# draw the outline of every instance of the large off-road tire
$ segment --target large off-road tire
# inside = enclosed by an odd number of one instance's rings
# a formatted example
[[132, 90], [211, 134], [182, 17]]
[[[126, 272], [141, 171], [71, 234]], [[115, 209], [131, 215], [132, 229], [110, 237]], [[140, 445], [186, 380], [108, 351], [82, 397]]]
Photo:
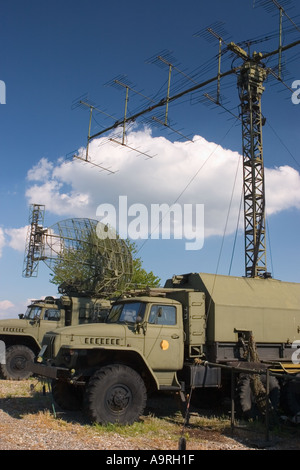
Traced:
[[298, 373], [297, 376], [298, 380], [288, 380], [284, 385], [282, 391], [282, 395], [281, 400], [284, 411], [289, 415], [294, 416], [300, 412], [300, 376]]
[[31, 372], [25, 369], [26, 362], [28, 361], [33, 362], [35, 355], [33, 351], [29, 348], [25, 346], [21, 345], [15, 345], [7, 348], [5, 357], [6, 363], [0, 365], [1, 372], [1, 376], [5, 379], [10, 380], [24, 380], [29, 378], [32, 374]]
[[[238, 382], [238, 409], [243, 418], [252, 419], [261, 418], [264, 414], [264, 413], [258, 403], [254, 393], [251, 386], [251, 381], [254, 377], [249, 374], [245, 375], [241, 375]], [[275, 377], [271, 376], [269, 384], [269, 401], [273, 410], [277, 410], [280, 402], [280, 387], [278, 382]], [[260, 378], [262, 383], [265, 388], [266, 385], [266, 378], [263, 374]], [[265, 403], [265, 395], [261, 398]]]
[[143, 412], [146, 404], [147, 397], [146, 388], [144, 382], [139, 374], [128, 366], [122, 365], [112, 365], [101, 368], [93, 375], [90, 380], [85, 393], [85, 409], [90, 419], [94, 422], [102, 424], [112, 423], [127, 424], [131, 424], [139, 419]]
[[81, 388], [63, 381], [59, 380], [53, 380], [51, 386], [52, 394], [54, 401], [58, 406], [64, 410], [71, 411], [77, 411], [82, 408], [83, 398], [83, 394]]

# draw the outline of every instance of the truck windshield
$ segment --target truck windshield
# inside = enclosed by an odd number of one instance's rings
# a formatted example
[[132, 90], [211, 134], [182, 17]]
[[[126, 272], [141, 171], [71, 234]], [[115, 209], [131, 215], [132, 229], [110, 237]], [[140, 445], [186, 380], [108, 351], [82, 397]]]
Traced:
[[41, 311], [41, 307], [33, 306], [29, 306], [26, 311], [24, 317], [26, 319], [31, 319], [31, 320], [35, 319], [40, 316]]
[[139, 318], [139, 322], [143, 320], [145, 309], [145, 304], [141, 302], [135, 302], [131, 303], [122, 303], [114, 305], [111, 310], [107, 319], [107, 323], [136, 323], [138, 316]]

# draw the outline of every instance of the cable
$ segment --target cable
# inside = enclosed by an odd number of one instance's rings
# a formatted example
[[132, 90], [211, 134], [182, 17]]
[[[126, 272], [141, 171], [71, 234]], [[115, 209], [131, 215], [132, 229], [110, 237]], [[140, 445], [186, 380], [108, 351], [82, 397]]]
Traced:
[[271, 125], [268, 120], [266, 121], [269, 126], [278, 139], [281, 143], [292, 158], [294, 161], [298, 166], [300, 169], [300, 165], [299, 163], [293, 155], [286, 145], [283, 141], [278, 134]]
[[[216, 145], [215, 149], [213, 150], [204, 162], [192, 177], [183, 189], [176, 198], [173, 203], [173, 205], [177, 203], [182, 196], [198, 175], [212, 156], [221, 145], [222, 141], [226, 138], [229, 133], [234, 126], [236, 121], [233, 122], [235, 123], [233, 123], [225, 134], [220, 141], [220, 143]], [[156, 229], [157, 229], [162, 221], [167, 215], [170, 212], [168, 211], [165, 215], [161, 217], [157, 225], [150, 234], [150, 239], [152, 234]], [[143, 243], [137, 251], [138, 254], [141, 250], [142, 250], [146, 243], [149, 240], [149, 236]]]
[[270, 255], [271, 269], [272, 277], [274, 277], [274, 269], [273, 264], [272, 251], [271, 247], [270, 232], [269, 228], [268, 219], [266, 219], [267, 233], [268, 237], [269, 251]]
[[217, 274], [218, 273], [219, 265], [222, 253], [225, 237], [230, 213], [233, 197], [235, 187], [237, 178], [240, 161], [240, 159], [238, 159], [238, 163], [235, 176], [233, 187], [230, 200], [229, 206], [227, 214], [226, 221], [223, 234], [221, 246], [215, 274]]
[[207, 325], [210, 312], [210, 308], [212, 303], [213, 294], [218, 271], [224, 243], [227, 226], [233, 198], [234, 191], [236, 183], [238, 172], [240, 161], [238, 158], [238, 162], [234, 180], [229, 206], [227, 213], [226, 221], [223, 234], [220, 250], [217, 263], [216, 269], [214, 275], [213, 283], [208, 305], [206, 318], [205, 323], [207, 327]]
[[236, 229], [235, 233], [235, 237], [233, 246], [232, 255], [230, 263], [229, 272], [228, 274], [230, 275], [233, 261], [234, 254], [236, 243], [238, 230], [240, 218], [241, 209], [242, 205], [243, 197], [243, 191], [242, 191], [240, 200], [239, 211], [238, 216]]

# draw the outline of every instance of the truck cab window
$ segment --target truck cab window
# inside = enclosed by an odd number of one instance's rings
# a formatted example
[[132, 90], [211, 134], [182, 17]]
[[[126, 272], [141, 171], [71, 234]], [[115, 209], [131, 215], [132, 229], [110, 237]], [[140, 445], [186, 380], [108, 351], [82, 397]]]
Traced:
[[53, 309], [49, 308], [51, 309], [46, 309], [44, 316], [45, 321], [46, 320], [53, 321], [59, 321], [60, 319], [60, 310], [56, 309]]
[[41, 307], [33, 306], [29, 306], [26, 311], [26, 312], [24, 316], [25, 319], [33, 320], [40, 317], [41, 311], [42, 310]]
[[140, 302], [134, 302], [132, 303], [117, 304], [113, 306], [107, 319], [107, 323], [136, 323], [138, 316], [139, 318], [139, 322], [143, 320], [145, 308], [145, 304]]
[[152, 305], [151, 309], [148, 322], [151, 324], [166, 325], [176, 325], [176, 310], [175, 306], [163, 305]]

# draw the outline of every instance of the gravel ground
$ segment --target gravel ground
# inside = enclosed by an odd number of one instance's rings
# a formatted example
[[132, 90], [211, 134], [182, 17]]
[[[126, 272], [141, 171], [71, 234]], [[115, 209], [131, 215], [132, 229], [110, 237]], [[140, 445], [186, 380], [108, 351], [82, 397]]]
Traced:
[[[162, 419], [161, 423], [166, 422], [166, 431], [161, 424], [162, 432], [151, 431], [147, 434], [138, 432], [134, 435], [121, 435], [120, 433], [90, 425], [85, 419], [82, 413], [66, 412], [51, 409], [51, 395], [34, 394], [30, 393], [30, 382], [27, 384], [0, 380], [0, 450], [105, 450], [109, 451], [128, 450], [147, 450], [151, 451], [164, 450], [178, 450], [178, 443], [182, 430], [182, 422], [171, 426], [167, 418], [157, 418]], [[250, 435], [236, 431], [230, 436], [230, 429], [217, 431], [208, 425], [200, 427], [193, 425], [193, 421], [200, 413], [192, 411], [190, 423], [184, 430], [187, 450], [256, 450], [261, 447], [265, 449], [271, 449], [300, 450], [299, 439], [300, 435], [299, 426], [291, 429], [291, 433], [283, 438], [270, 439], [267, 444], [264, 440], [264, 435]], [[145, 422], [152, 417], [156, 407], [151, 408], [151, 402], [143, 418]]]
[[[20, 419], [11, 417], [9, 414], [1, 410], [0, 413], [0, 428], [1, 432], [0, 445], [0, 450], [153, 450], [178, 450], [178, 442], [167, 438], [162, 442], [156, 438], [138, 437], [123, 437], [118, 434], [110, 432], [105, 434], [100, 434], [92, 430], [82, 429], [82, 425], [74, 423], [53, 425], [50, 429], [48, 425], [43, 425], [38, 417], [30, 415]], [[213, 449], [218, 450], [244, 450], [249, 448], [237, 442], [233, 439], [207, 432], [203, 432], [201, 437], [196, 435], [188, 441], [187, 450]]]

